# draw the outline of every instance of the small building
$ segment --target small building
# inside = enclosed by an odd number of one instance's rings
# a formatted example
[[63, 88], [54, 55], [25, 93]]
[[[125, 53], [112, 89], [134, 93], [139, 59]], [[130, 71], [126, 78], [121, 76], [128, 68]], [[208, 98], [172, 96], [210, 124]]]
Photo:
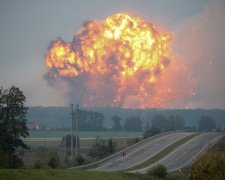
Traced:
[[39, 130], [39, 125], [36, 123], [32, 122], [28, 122], [26, 125], [29, 130]]

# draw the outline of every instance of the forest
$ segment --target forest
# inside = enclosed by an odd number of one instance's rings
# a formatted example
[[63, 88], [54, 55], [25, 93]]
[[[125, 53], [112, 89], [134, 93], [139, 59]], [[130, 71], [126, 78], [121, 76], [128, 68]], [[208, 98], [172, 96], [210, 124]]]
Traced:
[[[216, 123], [216, 127], [221, 128], [225, 128], [225, 123], [224, 119], [225, 115], [225, 110], [221, 109], [127, 109], [107, 107], [98, 107], [88, 108], [80, 107], [80, 111], [78, 113], [78, 119], [80, 130], [84, 130], [91, 131], [95, 130], [99, 131], [108, 129], [112, 129], [113, 125], [113, 118], [116, 114], [121, 120], [121, 125], [126, 124], [126, 122], [133, 118], [141, 119], [142, 127], [144, 127], [149, 124], [156, 115], [162, 115], [167, 117], [172, 116], [177, 116], [181, 117], [184, 121], [186, 127], [197, 127], [199, 119], [203, 116], [210, 116], [214, 119]], [[27, 121], [39, 124], [40, 128], [44, 129], [46, 127], [57, 129], [69, 128], [71, 125], [71, 111], [70, 107], [48, 107], [39, 106], [35, 107], [28, 107]]]

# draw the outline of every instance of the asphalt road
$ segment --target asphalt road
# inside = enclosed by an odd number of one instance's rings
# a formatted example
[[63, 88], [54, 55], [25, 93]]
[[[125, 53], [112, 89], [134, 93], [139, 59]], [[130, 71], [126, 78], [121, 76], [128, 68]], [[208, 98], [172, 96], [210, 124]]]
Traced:
[[108, 160], [103, 163], [99, 165], [99, 167], [94, 169], [94, 170], [105, 171], [114, 171], [126, 169], [140, 163], [153, 156], [164, 148], [173, 143], [187, 136], [193, 134], [191, 133], [169, 133], [171, 134], [167, 134], [156, 137], [143, 142], [127, 150], [127, 154], [124, 161], [121, 155], [122, 154], [119, 154], [113, 158]]
[[190, 140], [172, 152], [164, 158], [156, 163], [148, 167], [138, 170], [133, 171], [131, 172], [146, 173], [148, 169], [157, 164], [161, 164], [165, 166], [169, 172], [173, 171], [178, 170], [183, 167], [190, 165], [198, 156], [205, 152], [208, 148], [214, 144], [225, 135], [225, 133], [220, 133], [213, 132], [209, 133], [205, 133]]

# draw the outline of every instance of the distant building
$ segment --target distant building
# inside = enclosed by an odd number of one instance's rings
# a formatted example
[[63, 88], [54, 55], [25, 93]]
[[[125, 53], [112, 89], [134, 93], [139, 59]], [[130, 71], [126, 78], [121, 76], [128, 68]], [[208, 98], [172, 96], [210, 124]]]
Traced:
[[32, 122], [28, 122], [26, 125], [29, 130], [39, 130], [39, 125], [36, 123]]

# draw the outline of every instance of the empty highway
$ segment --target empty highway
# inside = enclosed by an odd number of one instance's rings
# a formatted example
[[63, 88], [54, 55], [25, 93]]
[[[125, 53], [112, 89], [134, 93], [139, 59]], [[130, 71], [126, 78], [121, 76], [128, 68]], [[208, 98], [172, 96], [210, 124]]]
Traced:
[[168, 133], [170, 134], [166, 134], [149, 139], [138, 144], [127, 150], [127, 154], [124, 162], [120, 154], [102, 163], [96, 168], [93, 170], [108, 171], [114, 171], [126, 169], [133, 166], [138, 164], [153, 156], [166, 147], [171, 144], [189, 135], [194, 134], [192, 133]]
[[146, 173], [148, 169], [157, 164], [161, 164], [165, 166], [166, 167], [168, 171], [172, 171], [177, 170], [183, 167], [191, 164], [197, 157], [199, 155], [205, 151], [206, 151], [208, 147], [214, 144], [225, 135], [225, 133], [220, 133], [213, 132], [209, 133], [205, 133], [190, 140], [184, 144], [179, 147], [164, 158], [156, 163], [148, 167], [138, 170], [133, 171], [131, 172]]

